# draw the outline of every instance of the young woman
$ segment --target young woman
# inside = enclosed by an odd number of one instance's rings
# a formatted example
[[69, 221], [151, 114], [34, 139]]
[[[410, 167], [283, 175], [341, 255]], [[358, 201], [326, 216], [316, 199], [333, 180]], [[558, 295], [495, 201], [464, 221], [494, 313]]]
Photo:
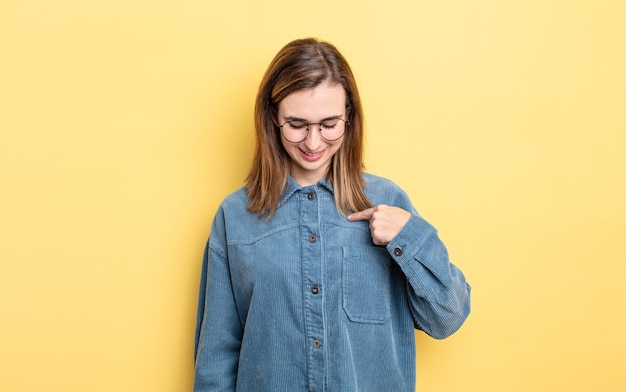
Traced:
[[415, 327], [438, 339], [452, 335], [462, 324], [470, 312], [470, 288], [460, 270], [448, 261], [448, 254], [434, 227], [418, 215], [406, 194], [391, 181], [363, 172], [363, 113], [354, 77], [345, 59], [333, 45], [311, 38], [289, 42], [273, 59], [260, 85], [255, 105], [256, 153], [244, 187], [226, 198], [216, 213], [203, 261], [195, 345], [195, 391], [415, 391]]

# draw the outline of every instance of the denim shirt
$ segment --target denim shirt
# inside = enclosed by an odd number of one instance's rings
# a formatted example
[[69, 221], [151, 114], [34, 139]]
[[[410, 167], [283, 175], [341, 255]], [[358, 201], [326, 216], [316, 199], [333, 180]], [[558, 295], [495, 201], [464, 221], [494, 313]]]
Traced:
[[462, 325], [470, 310], [470, 288], [460, 270], [449, 262], [447, 251], [433, 226], [418, 215], [404, 192], [391, 181], [365, 173], [367, 196], [372, 203], [396, 206], [412, 212], [412, 217], [397, 236], [386, 246], [373, 245], [368, 221], [349, 221], [338, 213], [334, 202], [332, 185], [323, 181], [305, 188], [290, 179], [274, 216], [269, 219], [261, 218], [247, 210], [248, 201], [245, 189], [238, 190], [224, 200], [215, 216], [203, 260], [195, 344], [195, 370], [194, 391], [377, 391], [415, 391], [415, 327], [438, 339], [448, 337]]

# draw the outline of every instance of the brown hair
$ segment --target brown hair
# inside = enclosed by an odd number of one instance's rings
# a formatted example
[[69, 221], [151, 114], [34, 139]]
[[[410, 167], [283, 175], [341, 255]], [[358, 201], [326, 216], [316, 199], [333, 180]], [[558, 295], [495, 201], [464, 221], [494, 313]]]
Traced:
[[277, 112], [279, 102], [293, 92], [306, 89], [311, 89], [325, 82], [341, 84], [346, 92], [346, 111], [349, 122], [342, 145], [333, 157], [326, 176], [328, 181], [332, 182], [336, 207], [340, 213], [346, 215], [352, 211], [359, 211], [372, 206], [364, 193], [363, 164], [362, 160], [364, 124], [362, 108], [354, 76], [346, 60], [332, 44], [311, 38], [292, 41], [282, 48], [273, 59], [265, 73], [257, 94], [254, 113], [256, 136], [256, 143], [254, 156], [251, 167], [245, 182], [249, 200], [248, 210], [261, 216], [270, 217], [275, 213], [281, 196], [288, 182], [290, 159], [281, 143], [279, 131], [273, 120]]

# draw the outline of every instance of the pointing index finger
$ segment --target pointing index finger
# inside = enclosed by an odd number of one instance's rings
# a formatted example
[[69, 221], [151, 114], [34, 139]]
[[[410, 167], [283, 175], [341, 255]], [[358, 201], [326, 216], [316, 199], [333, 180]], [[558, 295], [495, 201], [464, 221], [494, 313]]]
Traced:
[[372, 216], [375, 210], [375, 207], [372, 207], [365, 210], [359, 211], [351, 214], [346, 218], [350, 221], [369, 220]]

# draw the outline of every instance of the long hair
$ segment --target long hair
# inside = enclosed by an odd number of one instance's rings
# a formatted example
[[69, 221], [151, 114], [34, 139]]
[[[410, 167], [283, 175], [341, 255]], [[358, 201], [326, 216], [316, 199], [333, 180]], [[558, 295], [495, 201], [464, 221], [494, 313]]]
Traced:
[[248, 209], [262, 217], [270, 217], [275, 213], [281, 196], [288, 182], [290, 159], [281, 143], [281, 135], [273, 120], [277, 113], [279, 103], [291, 93], [301, 90], [314, 88], [325, 82], [341, 84], [346, 92], [346, 111], [349, 122], [342, 145], [332, 158], [326, 177], [333, 186], [335, 203], [339, 212], [344, 215], [371, 207], [371, 203], [365, 195], [363, 173], [363, 145], [364, 123], [362, 107], [354, 76], [346, 60], [332, 44], [312, 38], [291, 41], [279, 51], [270, 64], [264, 75], [256, 97], [254, 119], [256, 138], [255, 152], [250, 170], [245, 181], [249, 202]]

